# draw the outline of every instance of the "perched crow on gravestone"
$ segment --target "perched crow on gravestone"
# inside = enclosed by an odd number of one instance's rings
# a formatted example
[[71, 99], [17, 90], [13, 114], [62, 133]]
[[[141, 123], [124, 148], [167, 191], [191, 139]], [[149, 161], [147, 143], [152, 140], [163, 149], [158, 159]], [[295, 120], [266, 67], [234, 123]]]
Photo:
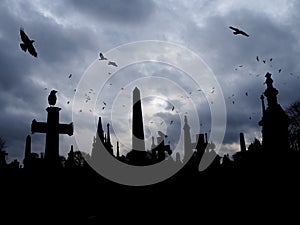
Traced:
[[57, 91], [56, 90], [52, 90], [49, 95], [48, 98], [48, 102], [50, 106], [54, 106], [56, 103], [57, 98], [56, 95]]
[[22, 49], [25, 53], [28, 49], [28, 51], [32, 56], [37, 57], [37, 53], [33, 45], [34, 41], [35, 42], [34, 40], [30, 40], [28, 36], [25, 33], [23, 28], [20, 28], [20, 33], [21, 39], [23, 42], [24, 43], [20, 43], [21, 50]]
[[245, 32], [237, 28], [230, 26], [229, 28], [235, 31], [232, 33], [235, 35], [241, 34], [239, 35], [245, 35], [243, 36], [249, 37], [249, 35]]

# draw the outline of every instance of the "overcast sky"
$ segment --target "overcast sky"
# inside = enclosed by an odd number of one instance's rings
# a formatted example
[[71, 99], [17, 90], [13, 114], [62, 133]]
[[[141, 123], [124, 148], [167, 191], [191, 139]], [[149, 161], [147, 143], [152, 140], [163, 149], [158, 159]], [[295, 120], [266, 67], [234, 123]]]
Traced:
[[[122, 0], [81, 1], [69, 0], [63, 1], [31, 0], [13, 1], [6, 0], [0, 2], [0, 66], [1, 70], [0, 83], [0, 135], [6, 142], [10, 160], [16, 158], [22, 161], [24, 152], [25, 138], [29, 133], [32, 119], [45, 122], [46, 118], [47, 97], [51, 89], [59, 90], [57, 106], [61, 107], [60, 122], [67, 123], [72, 121], [72, 114], [79, 113], [73, 111], [74, 90], [82, 79], [85, 71], [97, 62], [99, 51], [105, 53], [118, 46], [131, 42], [147, 40], [157, 40], [169, 42], [183, 46], [198, 54], [211, 70], [220, 84], [225, 99], [227, 115], [227, 127], [224, 140], [223, 151], [231, 153], [237, 150], [239, 133], [244, 132], [248, 144], [256, 137], [261, 139], [258, 123], [261, 117], [260, 96], [265, 89], [264, 76], [269, 70], [273, 75], [274, 85], [279, 91], [278, 100], [284, 109], [293, 102], [300, 99], [300, 68], [299, 64], [300, 54], [300, 2], [293, 0], [252, 1], [230, 0], [179, 1], [173, 0], [156, 1]], [[159, 65], [153, 62], [136, 64], [124, 68], [112, 75], [105, 88], [87, 93], [92, 98], [97, 98], [98, 105], [91, 109], [94, 117], [103, 116], [105, 123], [110, 121], [111, 109], [116, 99], [116, 95], [127, 96], [118, 105], [116, 117], [123, 121], [114, 126], [112, 133], [117, 133], [125, 140], [120, 140], [125, 153], [125, 146], [130, 138], [130, 107], [131, 91], [135, 84], [134, 81], [144, 77], [159, 76], [169, 79], [169, 84], [161, 82], [149, 82], [147, 87], [156, 92], [154, 97], [141, 88], [141, 94], [146, 97], [143, 102], [146, 136], [150, 137], [158, 128], [169, 134], [169, 140], [173, 146], [181, 131], [181, 116], [185, 114], [185, 105], [190, 101], [197, 105], [201, 133], [210, 131], [210, 119], [209, 102], [185, 76], [183, 72], [167, 65]], [[20, 38], [19, 30], [21, 26], [34, 42], [38, 55], [37, 59], [19, 49]], [[39, 153], [44, 151], [45, 134], [33, 134], [32, 139], [32, 150]], [[72, 144], [76, 146], [75, 138], [60, 134], [60, 152], [64, 156]], [[172, 89], [172, 78], [186, 93], [193, 92], [189, 98], [183, 97]], [[228, 26], [235, 26], [247, 32], [251, 37], [234, 36]], [[175, 103], [179, 114], [171, 110]], [[120, 114], [122, 107], [129, 109]], [[108, 105], [102, 110], [104, 100]], [[120, 94], [121, 88], [126, 86], [125, 90]], [[261, 60], [257, 63], [256, 56]], [[170, 125], [171, 119], [175, 123]], [[92, 135], [96, 131], [89, 131]], [[92, 136], [90, 140], [92, 146]]]

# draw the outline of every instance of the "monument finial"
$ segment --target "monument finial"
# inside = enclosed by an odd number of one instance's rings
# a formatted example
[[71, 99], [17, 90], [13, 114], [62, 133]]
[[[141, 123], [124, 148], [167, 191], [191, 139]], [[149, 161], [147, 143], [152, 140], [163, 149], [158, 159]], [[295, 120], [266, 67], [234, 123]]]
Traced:
[[266, 78], [265, 84], [266, 83], [268, 88], [272, 88], [273, 86], [273, 81], [271, 77], [272, 74], [268, 72], [267, 72], [265, 76]]

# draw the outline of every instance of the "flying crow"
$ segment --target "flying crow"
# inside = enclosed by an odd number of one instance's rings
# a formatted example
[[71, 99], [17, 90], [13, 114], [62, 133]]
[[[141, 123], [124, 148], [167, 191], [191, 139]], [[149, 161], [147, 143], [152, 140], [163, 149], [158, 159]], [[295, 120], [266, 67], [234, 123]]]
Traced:
[[34, 40], [30, 40], [28, 36], [25, 33], [23, 28], [20, 28], [20, 33], [21, 39], [23, 42], [24, 43], [20, 43], [21, 50], [22, 49], [25, 53], [28, 49], [28, 51], [32, 56], [37, 57], [37, 53], [33, 45], [34, 41], [35, 42]]
[[100, 52], [99, 56], [100, 56], [99, 60], [107, 60], [106, 56], [105, 58], [102, 52], [101, 54]]
[[237, 34], [243, 35], [247, 37], [249, 37], [249, 35], [245, 32], [237, 28], [230, 26], [231, 27], [228, 27], [234, 31], [233, 34], [235, 35], [239, 35]]
[[109, 60], [108, 65], [111, 65], [117, 67], [119, 66], [115, 63], [117, 62], [110, 61]]

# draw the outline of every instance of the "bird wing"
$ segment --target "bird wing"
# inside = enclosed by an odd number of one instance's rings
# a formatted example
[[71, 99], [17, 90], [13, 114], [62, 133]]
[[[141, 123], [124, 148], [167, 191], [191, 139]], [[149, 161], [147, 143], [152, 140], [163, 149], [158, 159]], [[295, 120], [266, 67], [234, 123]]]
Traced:
[[29, 38], [25, 33], [23, 28], [20, 28], [20, 32], [21, 40], [26, 44], [27, 44], [31, 43]]
[[111, 65], [117, 67], [117, 66], [116, 62], [110, 61], [109, 60], [108, 65]]
[[229, 28], [237, 32], [241, 31], [237, 28], [230, 26], [229, 27]]
[[240, 34], [248, 37], [250, 36], [245, 32], [244, 31], [240, 31]]
[[99, 57], [100, 55], [100, 60], [107, 60], [107, 58], [103, 55], [104, 54], [100, 52]]
[[35, 57], [37, 57], [37, 53], [33, 45], [32, 44], [31, 42], [29, 46], [28, 44], [28, 49], [29, 53]]

